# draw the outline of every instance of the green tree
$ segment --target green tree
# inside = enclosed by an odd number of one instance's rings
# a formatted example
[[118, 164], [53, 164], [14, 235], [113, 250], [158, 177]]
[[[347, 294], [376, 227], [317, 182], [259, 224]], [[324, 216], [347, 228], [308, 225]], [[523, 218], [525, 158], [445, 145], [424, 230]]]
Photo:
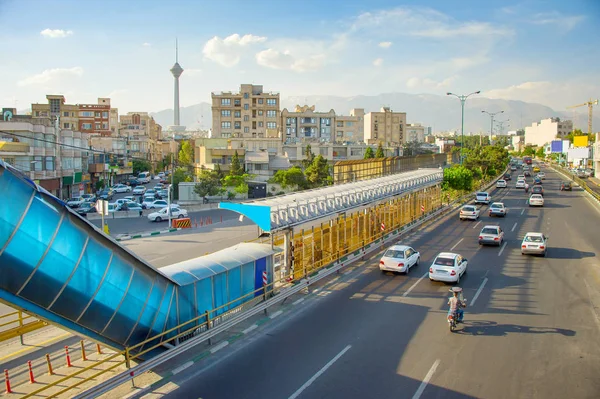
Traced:
[[189, 168], [193, 167], [194, 159], [194, 148], [191, 140], [184, 140], [180, 146], [178, 162], [180, 166], [183, 166]]
[[242, 167], [237, 151], [237, 149], [232, 157], [229, 174], [233, 176], [240, 176], [244, 174], [244, 170], [243, 165]]
[[185, 168], [178, 167], [173, 174], [173, 182], [172, 193], [173, 199], [178, 199], [179, 192], [178, 191], [178, 187], [179, 183], [184, 182], [191, 182], [193, 181], [192, 177]]
[[287, 170], [280, 170], [276, 172], [274, 176], [270, 180], [269, 182], [279, 184], [283, 188], [292, 187], [296, 187], [300, 190], [307, 189], [307, 182], [306, 177], [304, 173], [300, 167], [295, 166]]
[[383, 148], [381, 142], [380, 142], [378, 146], [377, 150], [375, 154], [375, 158], [384, 158], [385, 156]]
[[535, 155], [535, 151], [531, 145], [529, 145], [525, 147], [522, 152], [523, 156], [533, 156]]
[[194, 192], [198, 195], [204, 199], [208, 196], [213, 196], [221, 194], [225, 191], [222, 186], [218, 175], [215, 171], [211, 170], [201, 170], [197, 177], [197, 182], [194, 187]]
[[466, 167], [462, 165], [455, 165], [452, 167], [444, 169], [443, 185], [447, 188], [458, 190], [471, 190], [473, 185], [473, 172]]
[[149, 171], [152, 169], [152, 165], [149, 161], [138, 159], [136, 159], [132, 161], [133, 174], [138, 175], [140, 172]]
[[312, 164], [315, 158], [315, 156], [313, 152], [312, 151], [310, 144], [308, 144], [306, 148], [304, 153], [305, 157], [302, 161], [303, 168], [306, 169]]
[[365, 159], [370, 159], [375, 157], [375, 155], [373, 149], [371, 147], [367, 147], [365, 151], [364, 158]]
[[160, 161], [156, 168], [162, 171], [166, 170], [171, 169], [171, 165], [173, 161], [173, 154], [168, 153], [165, 157], [164, 157], [162, 161]]
[[541, 159], [545, 158], [545, 151], [544, 147], [540, 147], [536, 152], [535, 155], [536, 157]]
[[325, 186], [331, 184], [332, 180], [330, 173], [330, 168], [327, 162], [327, 160], [320, 155], [319, 155], [314, 158], [313, 162], [304, 172], [309, 186], [313, 188], [318, 187]]

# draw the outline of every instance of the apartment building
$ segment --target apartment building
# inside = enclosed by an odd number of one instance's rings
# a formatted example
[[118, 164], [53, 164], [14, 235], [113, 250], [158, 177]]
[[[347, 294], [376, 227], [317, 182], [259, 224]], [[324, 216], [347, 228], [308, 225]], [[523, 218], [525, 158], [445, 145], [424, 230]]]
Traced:
[[238, 93], [228, 92], [211, 93], [212, 101], [212, 138], [254, 138], [279, 137], [280, 127], [280, 93], [264, 92], [262, 85], [242, 84]]
[[283, 135], [285, 143], [291, 143], [303, 141], [327, 142], [331, 142], [334, 137], [334, 133], [336, 124], [336, 115], [333, 109], [328, 112], [315, 112], [315, 106], [303, 106], [297, 105], [293, 111], [289, 111], [284, 108], [281, 113], [281, 120], [282, 126], [285, 130]]
[[48, 118], [58, 119], [60, 124], [60, 128], [63, 129], [79, 130], [79, 106], [75, 104], [67, 104], [64, 95], [46, 95], [47, 103], [43, 104], [36, 103], [31, 105], [32, 109], [32, 118], [41, 118], [43, 119]]
[[146, 159], [151, 162], [155, 163], [162, 160], [162, 150], [161, 146], [158, 142], [162, 136], [162, 127], [146, 112], [130, 112], [125, 115], [120, 115], [120, 127], [116, 136], [127, 138], [129, 151], [132, 158], [137, 158]]
[[337, 115], [335, 125], [335, 137], [333, 141], [337, 143], [345, 142], [346, 143], [359, 143], [364, 141], [364, 123], [365, 111], [362, 109], [354, 109], [350, 110], [350, 115], [347, 116], [343, 115]]
[[406, 130], [405, 134], [407, 142], [414, 142], [425, 143], [425, 138], [429, 132], [429, 128], [421, 125], [421, 124], [416, 123], [414, 124], [406, 124]]
[[561, 119], [556, 117], [557, 118], [550, 118], [542, 120], [539, 123], [535, 121], [532, 125], [525, 128], [525, 145], [543, 146], [543, 145], [547, 144], [556, 139], [562, 139], [572, 132], [573, 128], [573, 123], [569, 120], [562, 121]]
[[405, 134], [406, 120], [406, 113], [393, 111], [388, 107], [383, 107], [377, 112], [370, 112], [365, 115], [364, 132], [364, 141], [368, 144], [377, 144], [381, 143], [388, 146], [400, 146], [407, 141]]
[[106, 137], [111, 135], [112, 132], [110, 124], [111, 120], [111, 107], [109, 98], [98, 98], [97, 104], [79, 104], [79, 125], [78, 130], [82, 132], [90, 134], [92, 136], [102, 136]]

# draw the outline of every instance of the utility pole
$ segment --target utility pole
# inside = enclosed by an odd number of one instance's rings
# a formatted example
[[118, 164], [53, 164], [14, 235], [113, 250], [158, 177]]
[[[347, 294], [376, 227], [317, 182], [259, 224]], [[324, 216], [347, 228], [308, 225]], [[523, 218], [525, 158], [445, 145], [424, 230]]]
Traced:
[[479, 92], [481, 91], [477, 91], [466, 95], [459, 95], [449, 92], [445, 93], [448, 95], [457, 97], [460, 100], [461, 104], [461, 142], [460, 163], [462, 166], [463, 162], [463, 158], [464, 138], [464, 108], [467, 98], [473, 95], [481, 93]]
[[[176, 151], [175, 149], [175, 153], [172, 153], [171, 158], [171, 186], [169, 187], [168, 194], [168, 214], [169, 228], [171, 228], [172, 217], [171, 214], [172, 214], [171, 205], [172, 197], [174, 197], [174, 175], [175, 159], [175, 155]], [[175, 132], [173, 132], [173, 141], [174, 145], [172, 146], [175, 146]], [[172, 195], [171, 191], [173, 191]]]
[[489, 143], [491, 146], [492, 142], [493, 128], [494, 121], [494, 117], [499, 114], [504, 113], [504, 111], [501, 111], [493, 113], [488, 112], [488, 111], [483, 110], [480, 112], [490, 115], [491, 119], [490, 128], [490, 132]]

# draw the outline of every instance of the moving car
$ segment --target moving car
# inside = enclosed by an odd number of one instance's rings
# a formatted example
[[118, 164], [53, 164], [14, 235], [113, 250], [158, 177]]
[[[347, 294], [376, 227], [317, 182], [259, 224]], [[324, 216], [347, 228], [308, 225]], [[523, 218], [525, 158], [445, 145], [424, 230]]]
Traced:
[[530, 177], [531, 175], [530, 171], [526, 170], [525, 172], [524, 170], [524, 176], [526, 177]]
[[491, 200], [489, 193], [485, 192], [477, 192], [476, 195], [475, 202], [476, 204], [480, 203], [489, 204]]
[[505, 173], [505, 176], [504, 174], [503, 179], [507, 181], [512, 179], [511, 174], [509, 173]]
[[535, 232], [527, 232], [522, 242], [521, 247], [521, 251], [522, 255], [530, 254], [534, 254], [538, 255], [545, 256], [547, 251], [547, 244], [548, 238], [543, 233]]
[[72, 208], [77, 208], [86, 200], [82, 197], [72, 197], [74, 198], [70, 198], [67, 202], [67, 206], [71, 207]]
[[515, 171], [517, 170], [517, 166], [516, 165], [512, 165], [510, 168], [511, 171]]
[[97, 211], [94, 204], [90, 202], [85, 202], [75, 210], [80, 215], [85, 216], [89, 213], [96, 213]]
[[138, 186], [133, 190], [133, 194], [136, 195], [141, 195], [145, 194], [146, 190], [147, 189], [143, 186]]
[[539, 172], [537, 176], [543, 180], [545, 180], [546, 177], [544, 172]]
[[[148, 220], [156, 222], [160, 222], [164, 220], [168, 220], [169, 217], [168, 212], [169, 208], [166, 207], [156, 212], [148, 214]], [[175, 205], [171, 205], [171, 218], [183, 218], [188, 216], [187, 210], [179, 208], [179, 206]]]
[[141, 205], [143, 209], [148, 209], [148, 206], [154, 202], [155, 200], [155, 199], [154, 195], [146, 195], [143, 197], [143, 201]]
[[539, 206], [543, 207], [544, 205], [544, 199], [542, 195], [538, 194], [532, 194], [530, 197], [528, 202], [530, 207], [535, 206]]
[[80, 196], [87, 202], [95, 202], [96, 200], [96, 196], [93, 194], [84, 194]]
[[496, 186], [498, 188], [506, 188], [507, 186], [507, 181], [502, 179], [497, 181]]
[[459, 213], [459, 219], [462, 220], [467, 219], [478, 220], [480, 215], [480, 211], [476, 206], [472, 205], [466, 205], [461, 208], [461, 209]]
[[119, 204], [117, 210], [120, 211], [131, 211], [138, 212], [142, 210], [143, 209], [140, 204], [134, 201], [127, 201]]
[[536, 185], [531, 189], [532, 194], [539, 194], [543, 196], [543, 191], [544, 193], [543, 186], [541, 185]]
[[542, 182], [541, 178], [537, 177], [535, 177], [534, 181], [534, 185], [541, 185], [542, 183]]
[[571, 182], [562, 182], [561, 185], [560, 190], [563, 191], [572, 191], [572, 186]]
[[490, 205], [489, 210], [489, 215], [490, 217], [495, 216], [505, 217], [507, 212], [507, 210], [503, 203], [499, 202], [495, 202]]
[[379, 269], [383, 272], [387, 271], [396, 272], [408, 273], [411, 267], [420, 265], [420, 253], [415, 250], [411, 247], [404, 245], [393, 245], [383, 255], [379, 263]]
[[523, 174], [519, 175], [518, 174], [517, 180], [525, 180], [525, 175]]
[[104, 200], [112, 200], [114, 196], [114, 192], [112, 190], [108, 189], [103, 189], [99, 194], [98, 198]]
[[525, 189], [526, 183], [524, 179], [519, 179], [516, 184], [515, 187], [515, 188], [520, 189]]
[[533, 168], [533, 172], [536, 173], [540, 172], [540, 170], [539, 166], [534, 166]]
[[429, 270], [429, 278], [431, 281], [454, 282], [458, 284], [460, 281], [460, 277], [464, 275], [467, 272], [468, 260], [461, 255], [456, 253], [446, 252], [441, 252], [436, 257]]
[[483, 227], [479, 235], [478, 239], [479, 245], [495, 245], [500, 246], [503, 242], [504, 237], [504, 233], [500, 226], [494, 225], [488, 225]]
[[118, 184], [111, 188], [116, 193], [127, 193], [132, 191], [132, 188], [129, 186], [122, 184]]

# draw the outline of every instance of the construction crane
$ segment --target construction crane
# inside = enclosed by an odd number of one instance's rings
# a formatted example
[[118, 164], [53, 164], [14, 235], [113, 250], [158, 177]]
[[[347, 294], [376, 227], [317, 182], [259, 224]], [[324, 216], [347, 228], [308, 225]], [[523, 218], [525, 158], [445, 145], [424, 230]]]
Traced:
[[592, 133], [592, 126], [593, 110], [593, 106], [599, 104], [599, 100], [598, 99], [594, 100], [590, 99], [588, 102], [581, 104], [568, 107], [567, 108], [567, 109], [571, 109], [580, 107], [584, 106], [588, 106], [588, 134], [591, 135]]

